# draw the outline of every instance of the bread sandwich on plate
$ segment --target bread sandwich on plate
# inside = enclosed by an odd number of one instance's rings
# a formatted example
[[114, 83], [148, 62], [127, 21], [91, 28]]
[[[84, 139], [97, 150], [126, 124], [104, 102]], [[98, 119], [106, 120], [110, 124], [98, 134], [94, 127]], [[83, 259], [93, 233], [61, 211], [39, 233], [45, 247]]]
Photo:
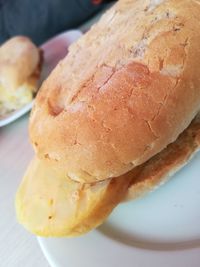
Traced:
[[119, 0], [86, 34], [70, 47], [69, 54], [61, 61], [43, 84], [37, 96], [31, 115], [29, 129], [30, 139], [35, 151], [35, 156], [25, 174], [16, 196], [16, 210], [18, 219], [29, 231], [42, 236], [75, 236], [83, 234], [100, 225], [120, 202], [140, 197], [163, 183], [188, 161], [200, 147], [200, 120], [198, 114], [200, 110], [200, 1], [191, 0], [143, 0]]

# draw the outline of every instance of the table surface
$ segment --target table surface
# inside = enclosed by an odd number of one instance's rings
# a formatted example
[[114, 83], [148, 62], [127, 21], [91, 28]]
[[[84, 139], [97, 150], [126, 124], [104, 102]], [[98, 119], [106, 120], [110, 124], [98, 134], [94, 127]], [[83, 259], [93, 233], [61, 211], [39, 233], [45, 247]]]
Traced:
[[37, 242], [36, 237], [29, 233], [20, 225], [17, 222], [15, 214], [15, 208], [14, 203], [16, 191], [28, 163], [32, 156], [33, 152], [28, 140], [28, 120], [29, 114], [27, 114], [10, 125], [0, 128], [0, 214], [2, 214], [0, 221], [0, 267], [50, 267], [43, 255]]

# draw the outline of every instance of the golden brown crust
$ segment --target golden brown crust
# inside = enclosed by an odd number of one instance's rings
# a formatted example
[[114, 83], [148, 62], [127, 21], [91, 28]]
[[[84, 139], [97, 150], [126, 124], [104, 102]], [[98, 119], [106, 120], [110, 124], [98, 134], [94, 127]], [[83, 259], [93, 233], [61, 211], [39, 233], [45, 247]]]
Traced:
[[64, 165], [68, 174], [72, 179], [89, 182], [122, 175], [136, 166], [141, 164], [162, 150], [170, 143], [177, 139], [178, 135], [187, 127], [197, 113], [200, 107], [200, 68], [200, 52], [199, 48], [200, 38], [200, 6], [196, 1], [184, 0], [167, 0], [156, 6], [151, 0], [141, 1], [132, 1], [124, 0], [119, 2], [105, 14], [101, 20], [84, 36], [75, 44], [71, 46], [68, 56], [62, 61], [58, 65], [43, 85], [35, 103], [30, 122], [30, 137], [37, 153], [40, 158], [48, 157], [53, 161], [58, 161]]
[[192, 122], [188, 128], [178, 137], [179, 138], [158, 154], [148, 161], [141, 165], [137, 167], [132, 171], [133, 177], [132, 183], [127, 193], [125, 200], [131, 200], [136, 198], [141, 197], [145, 194], [153, 190], [165, 182], [176, 172], [185, 165], [198, 150], [200, 150], [200, 113]]
[[41, 57], [39, 49], [33, 44], [29, 38], [22, 36], [17, 36], [10, 39], [6, 42], [0, 47], [0, 84], [8, 90], [15, 90], [30, 79], [32, 79], [31, 82], [36, 81], [38, 77], [33, 76], [40, 68]]

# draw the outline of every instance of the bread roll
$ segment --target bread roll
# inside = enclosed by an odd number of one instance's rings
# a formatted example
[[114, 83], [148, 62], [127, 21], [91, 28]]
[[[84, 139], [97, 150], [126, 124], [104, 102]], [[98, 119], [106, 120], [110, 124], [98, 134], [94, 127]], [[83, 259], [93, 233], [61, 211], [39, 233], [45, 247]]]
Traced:
[[37, 90], [38, 82], [40, 75], [42, 62], [41, 51], [33, 44], [29, 38], [21, 36], [17, 36], [12, 38], [3, 44], [0, 48], [0, 115], [4, 115], [6, 113], [17, 109], [28, 103], [32, 100], [34, 94]]
[[200, 12], [200, 5], [198, 1], [184, 0], [168, 0], [164, 1], [140, 0], [121, 0], [109, 10], [91, 30], [70, 47], [70, 51], [66, 58], [62, 60], [44, 83], [37, 97], [30, 121], [30, 133], [31, 141], [39, 158], [45, 158], [63, 165], [67, 174], [71, 179], [83, 182], [93, 182], [122, 175], [145, 162], [175, 140], [187, 127], [200, 109]]
[[29, 167], [17, 194], [16, 201], [16, 208], [18, 219], [29, 231], [41, 236], [75, 236], [83, 234], [100, 225], [117, 205], [121, 201], [131, 200], [142, 196], [146, 193], [151, 191], [165, 182], [174, 173], [183, 166], [200, 148], [200, 117], [196, 117], [188, 128], [181, 134], [177, 140], [147, 162], [120, 177], [110, 179], [92, 184], [82, 184], [69, 179], [66, 175], [64, 169], [60, 169], [57, 163], [53, 163], [48, 160], [44, 160], [34, 159]]
[[22, 36], [17, 36], [10, 39], [2, 45], [0, 47], [0, 80], [2, 85], [8, 88], [8, 90], [16, 89], [25, 82], [26, 82], [29, 77], [34, 73], [38, 66], [40, 60], [40, 56], [38, 48], [33, 44], [29, 38]]

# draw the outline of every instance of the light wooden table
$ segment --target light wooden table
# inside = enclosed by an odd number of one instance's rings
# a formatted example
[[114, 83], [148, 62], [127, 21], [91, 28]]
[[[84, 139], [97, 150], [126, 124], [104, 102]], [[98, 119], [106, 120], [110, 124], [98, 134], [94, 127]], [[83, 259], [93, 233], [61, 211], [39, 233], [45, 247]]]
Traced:
[[31, 146], [28, 140], [28, 132], [27, 128], [28, 124], [28, 114], [9, 125], [0, 129], [0, 215], [1, 213], [0, 222], [0, 267], [50, 267], [43, 255], [37, 242], [36, 237], [27, 232], [22, 226], [17, 223], [15, 215], [14, 199], [16, 191], [27, 165], [33, 154]]

